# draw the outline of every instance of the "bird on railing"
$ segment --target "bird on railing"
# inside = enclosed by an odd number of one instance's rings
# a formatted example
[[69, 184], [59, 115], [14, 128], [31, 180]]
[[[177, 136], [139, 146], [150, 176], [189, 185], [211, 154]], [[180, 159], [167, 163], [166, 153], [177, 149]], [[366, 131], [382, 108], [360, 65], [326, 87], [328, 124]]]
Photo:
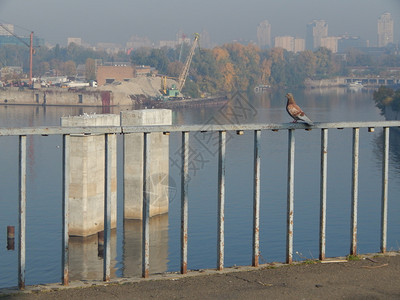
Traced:
[[314, 125], [313, 121], [309, 119], [302, 109], [297, 105], [292, 94], [288, 93], [287, 95], [286, 93], [287, 102], [286, 109], [289, 115], [294, 119], [291, 123], [297, 123], [299, 120], [304, 122], [308, 125]]

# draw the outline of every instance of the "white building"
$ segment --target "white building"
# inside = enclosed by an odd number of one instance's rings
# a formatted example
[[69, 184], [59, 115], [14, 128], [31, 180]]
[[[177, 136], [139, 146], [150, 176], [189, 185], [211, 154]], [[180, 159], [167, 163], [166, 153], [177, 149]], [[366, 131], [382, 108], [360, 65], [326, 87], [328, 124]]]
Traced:
[[285, 49], [285, 50], [297, 53], [305, 50], [305, 40], [300, 38], [296, 38], [291, 36], [276, 36], [274, 40], [274, 47], [279, 47]]
[[377, 27], [378, 37], [378, 47], [384, 47], [391, 43], [393, 43], [394, 39], [393, 40], [394, 32], [394, 23], [390, 13], [383, 13], [378, 19]]
[[260, 23], [259, 24], [257, 28], [257, 34], [258, 46], [262, 49], [268, 48], [271, 47], [271, 24], [266, 20], [265, 20]]
[[321, 47], [321, 39], [327, 37], [328, 37], [328, 25], [325, 20], [313, 20], [311, 23], [307, 24], [306, 41], [306, 48], [309, 50], [314, 50], [320, 47]]

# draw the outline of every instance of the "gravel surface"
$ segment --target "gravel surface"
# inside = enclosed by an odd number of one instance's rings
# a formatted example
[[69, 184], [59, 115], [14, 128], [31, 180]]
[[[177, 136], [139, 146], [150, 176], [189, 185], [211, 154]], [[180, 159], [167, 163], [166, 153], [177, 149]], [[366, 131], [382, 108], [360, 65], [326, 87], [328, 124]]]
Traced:
[[361, 260], [353, 261], [322, 263], [305, 262], [301, 264], [276, 266], [270, 265], [255, 270], [239, 271], [235, 270], [217, 274], [214, 271], [212, 275], [206, 272], [197, 272], [197, 276], [176, 276], [172, 279], [150, 280], [144, 280], [137, 282], [110, 284], [103, 286], [98, 285], [84, 288], [74, 288], [16, 294], [12, 296], [6, 296], [0, 299], [137, 299], [276, 299], [400, 299], [400, 256], [397, 252], [390, 255], [364, 256]]

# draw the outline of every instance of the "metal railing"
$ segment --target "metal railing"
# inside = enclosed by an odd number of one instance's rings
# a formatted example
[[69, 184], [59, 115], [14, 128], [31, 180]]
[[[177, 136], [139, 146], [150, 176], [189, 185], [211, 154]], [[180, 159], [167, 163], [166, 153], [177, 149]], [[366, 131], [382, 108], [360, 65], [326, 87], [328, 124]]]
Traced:
[[[389, 163], [389, 128], [400, 127], [400, 121], [381, 121], [377, 122], [360, 122], [316, 123], [312, 127], [301, 123], [279, 124], [214, 125], [207, 125], [207, 132], [218, 132], [219, 136], [218, 151], [218, 203], [217, 270], [222, 270], [224, 266], [224, 219], [225, 197], [225, 165], [226, 131], [235, 131], [238, 135], [245, 131], [252, 131], [254, 135], [253, 199], [252, 254], [252, 266], [257, 267], [259, 263], [260, 244], [259, 240], [260, 188], [260, 155], [261, 131], [269, 131], [288, 130], [287, 212], [286, 249], [286, 263], [291, 264], [293, 260], [293, 236], [294, 178], [295, 130], [321, 130], [320, 198], [319, 260], [325, 260], [327, 175], [328, 137], [328, 129], [338, 129], [351, 128], [353, 133], [352, 145], [352, 176], [351, 239], [350, 255], [357, 255], [357, 218], [358, 196], [359, 140], [359, 134], [360, 128], [367, 128], [370, 132], [377, 128], [383, 128], [383, 144], [382, 179], [380, 249], [382, 253], [386, 253], [387, 236], [388, 167]], [[19, 136], [19, 231], [18, 238], [19, 242], [18, 261], [18, 287], [23, 290], [25, 286], [25, 250], [26, 188], [26, 137], [32, 135], [63, 135], [63, 147], [62, 232], [62, 270], [61, 281], [63, 285], [69, 285], [69, 251], [68, 247], [69, 237], [68, 231], [69, 165], [69, 140], [71, 134], [105, 134], [105, 153], [104, 248], [103, 281], [110, 281], [110, 270], [111, 186], [111, 157], [113, 149], [109, 142], [110, 134], [140, 133], [144, 134], [143, 155], [143, 201], [142, 242], [142, 277], [147, 278], [149, 274], [149, 227], [150, 183], [148, 179], [150, 174], [150, 161], [149, 157], [151, 133], [160, 132], [167, 134], [171, 132], [180, 132], [182, 136], [181, 165], [181, 249], [180, 270], [182, 274], [187, 273], [188, 241], [188, 227], [189, 139], [190, 133], [205, 132], [203, 125], [182, 125], [172, 126], [159, 126], [66, 127], [4, 128], [0, 129], [0, 136]]]

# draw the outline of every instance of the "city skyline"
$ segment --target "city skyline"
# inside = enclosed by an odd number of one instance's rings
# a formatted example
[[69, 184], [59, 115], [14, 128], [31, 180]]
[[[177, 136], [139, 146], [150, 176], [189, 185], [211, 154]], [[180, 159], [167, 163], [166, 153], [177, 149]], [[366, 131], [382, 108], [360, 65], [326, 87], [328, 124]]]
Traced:
[[[394, 24], [394, 42], [399, 43], [400, 3], [394, 0], [375, 1], [369, 0], [346, 1], [338, 0], [334, 4], [324, 0], [319, 2], [308, 0], [301, 1], [285, 0], [278, 4], [270, 1], [250, 0], [245, 3], [237, 0], [214, 2], [205, 0], [201, 6], [196, 5], [191, 8], [195, 1], [182, 2], [178, 0], [163, 2], [159, 0], [148, 1], [144, 4], [136, 1], [117, 0], [111, 3], [107, 2], [89, 0], [82, 2], [71, 0], [67, 3], [48, 0], [23, 1], [19, 0], [0, 0], [0, 22], [14, 24], [17, 33], [31, 31], [51, 44], [66, 45], [68, 37], [76, 37], [89, 44], [104, 43], [113, 43], [124, 45], [134, 36], [149, 39], [152, 43], [163, 40], [174, 40], [177, 32], [182, 31], [188, 35], [206, 30], [212, 43], [221, 44], [237, 40], [257, 43], [257, 26], [266, 19], [271, 25], [271, 39], [278, 36], [292, 36], [298, 38], [306, 38], [306, 25], [315, 20], [325, 20], [329, 27], [329, 36], [339, 36], [345, 34], [357, 36], [369, 41], [371, 46], [377, 45], [377, 20], [385, 12], [391, 13]], [[174, 6], [179, 7], [179, 17], [166, 17], [166, 15], [173, 16]], [[356, 7], [362, 8], [362, 13], [357, 13]], [[19, 10], [23, 5], [25, 10]], [[158, 11], [163, 11], [162, 16]], [[26, 29], [21, 31], [21, 27]]]

